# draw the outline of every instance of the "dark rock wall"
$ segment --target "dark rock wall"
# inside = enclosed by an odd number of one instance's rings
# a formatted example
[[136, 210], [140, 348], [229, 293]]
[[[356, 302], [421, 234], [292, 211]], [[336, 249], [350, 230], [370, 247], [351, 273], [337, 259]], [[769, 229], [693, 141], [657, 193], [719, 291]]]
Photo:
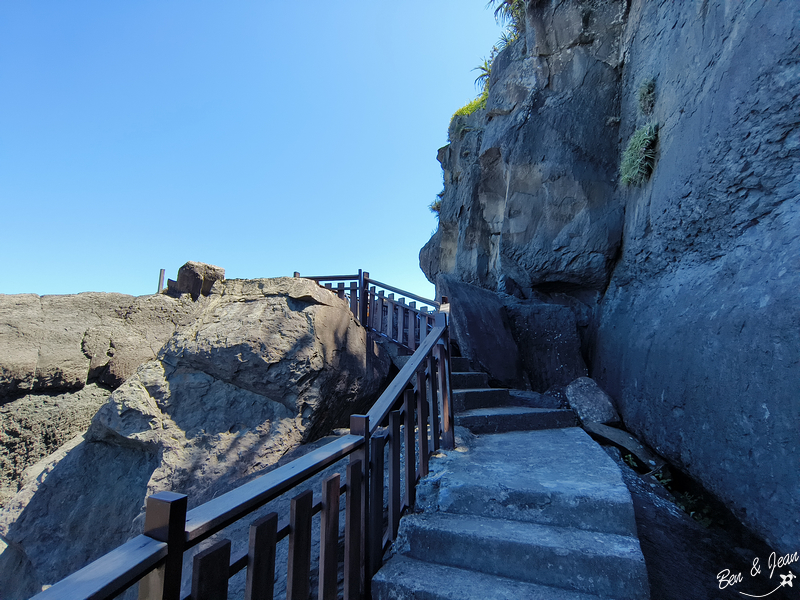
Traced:
[[[794, 552], [800, 529], [795, 507], [800, 496], [800, 471], [796, 468], [800, 443], [800, 310], [796, 292], [800, 287], [800, 9], [795, 1], [700, 2], [572, 0], [529, 3], [526, 35], [495, 59], [487, 109], [451, 122], [449, 145], [439, 151], [445, 182], [439, 229], [420, 253], [421, 267], [433, 282], [440, 273], [529, 302], [571, 294], [590, 371], [615, 400], [627, 427], [710, 489], [779, 552]], [[634, 131], [650, 120], [659, 124], [654, 173], [640, 188], [619, 185], [619, 156]], [[651, 115], [643, 115], [636, 98], [640, 83], [655, 79], [655, 104]]]
[[717, 494], [748, 524], [783, 552], [795, 551], [800, 529], [796, 508], [800, 495], [800, 454], [800, 308], [796, 299], [800, 283], [800, 129], [800, 14], [797, 3], [761, 2], [638, 3], [633, 4], [626, 30], [622, 130], [627, 136], [636, 124], [635, 89], [642, 77], [656, 78], [655, 120], [660, 124], [657, 161], [652, 178], [645, 186], [625, 192], [626, 213], [622, 255], [600, 306], [593, 373], [617, 401], [627, 426]]

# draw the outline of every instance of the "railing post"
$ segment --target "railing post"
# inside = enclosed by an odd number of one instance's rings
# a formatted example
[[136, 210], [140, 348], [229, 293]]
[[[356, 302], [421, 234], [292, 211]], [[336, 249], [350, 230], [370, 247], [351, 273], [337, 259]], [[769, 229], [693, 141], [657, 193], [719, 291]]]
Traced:
[[361, 489], [361, 528], [360, 551], [360, 586], [365, 595], [368, 595], [369, 571], [369, 538], [370, 534], [369, 527], [369, 496], [370, 434], [369, 416], [365, 415], [350, 415], [350, 434], [363, 437], [364, 441], [360, 449], [351, 453], [350, 464], [360, 459], [363, 470], [363, 475]]
[[164, 491], [149, 496], [146, 500], [146, 509], [144, 535], [168, 544], [168, 553], [163, 565], [141, 580], [139, 586], [139, 600], [180, 600], [181, 583], [187, 506], [187, 495]]
[[359, 295], [360, 321], [366, 328], [368, 321], [368, 304], [367, 299], [368, 295], [367, 292], [369, 273], [359, 269], [358, 273], [359, 281]]
[[[431, 431], [433, 445], [434, 452], [440, 448], [440, 401], [441, 395], [438, 384], [438, 379], [437, 362], [432, 351], [427, 360], [428, 369], [429, 395]], [[439, 369], [441, 369], [441, 363], [439, 363]]]

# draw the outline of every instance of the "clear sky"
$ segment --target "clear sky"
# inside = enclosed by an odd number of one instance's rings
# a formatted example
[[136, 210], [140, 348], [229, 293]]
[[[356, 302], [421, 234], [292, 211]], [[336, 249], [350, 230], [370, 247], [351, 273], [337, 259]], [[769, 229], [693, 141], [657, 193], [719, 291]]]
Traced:
[[228, 278], [354, 273], [362, 267], [378, 280], [430, 297], [434, 291], [418, 267], [418, 253], [437, 225], [428, 207], [442, 188], [442, 172], [436, 158], [453, 112], [477, 95], [474, 72], [501, 32], [484, 0], [213, 1], [189, 0], [86, 1], [39, 0], [0, 2], [0, 293], [50, 294], [101, 291], [139, 295], [155, 293], [161, 267], [173, 280], [184, 261], [196, 260], [224, 267]]

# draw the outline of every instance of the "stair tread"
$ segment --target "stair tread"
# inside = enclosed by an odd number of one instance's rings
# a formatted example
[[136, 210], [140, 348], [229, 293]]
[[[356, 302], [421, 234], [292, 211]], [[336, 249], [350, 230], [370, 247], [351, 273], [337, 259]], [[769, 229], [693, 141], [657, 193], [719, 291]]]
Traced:
[[575, 414], [570, 409], [543, 408], [513, 405], [507, 406], [483, 407], [462, 411], [458, 416], [485, 415], [502, 415], [525, 414], [565, 413]]
[[484, 387], [482, 388], [464, 388], [453, 390], [455, 394], [456, 393], [492, 392], [499, 392], [501, 393], [510, 391], [506, 388], [496, 388]]
[[396, 555], [376, 575], [372, 581], [373, 596], [378, 600], [391, 599], [446, 600], [484, 600], [488, 598], [505, 600], [598, 600], [599, 596], [581, 593], [572, 591], [444, 565], [419, 561], [408, 557]]
[[614, 461], [579, 427], [533, 431], [521, 431], [482, 435], [470, 443], [466, 452], [451, 452], [430, 462], [431, 474], [420, 482], [420, 500], [439, 510], [460, 513], [471, 511], [475, 514], [554, 524], [570, 523], [583, 529], [635, 535], [635, 518], [629, 492]]
[[523, 546], [548, 548], [575, 552], [589, 556], [612, 556], [624, 559], [642, 560], [638, 538], [628, 535], [585, 530], [573, 528], [482, 516], [436, 512], [409, 515], [404, 523], [407, 535], [409, 529], [415, 528], [443, 532], [479, 543], [484, 540], [512, 541]]

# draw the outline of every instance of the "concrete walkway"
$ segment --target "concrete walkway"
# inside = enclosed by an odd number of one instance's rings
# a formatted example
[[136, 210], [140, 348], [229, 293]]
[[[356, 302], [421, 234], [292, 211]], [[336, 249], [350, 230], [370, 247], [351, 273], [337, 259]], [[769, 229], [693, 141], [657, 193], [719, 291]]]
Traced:
[[555, 600], [602, 598], [645, 600], [650, 597], [647, 573], [637, 537], [632, 502], [617, 465], [582, 429], [575, 427], [518, 431], [497, 427], [508, 432], [463, 436], [464, 442], [457, 450], [435, 456], [430, 463], [431, 472], [418, 486], [417, 513], [403, 518], [393, 555], [373, 579], [372, 593], [375, 600], [457, 600], [505, 598]]

